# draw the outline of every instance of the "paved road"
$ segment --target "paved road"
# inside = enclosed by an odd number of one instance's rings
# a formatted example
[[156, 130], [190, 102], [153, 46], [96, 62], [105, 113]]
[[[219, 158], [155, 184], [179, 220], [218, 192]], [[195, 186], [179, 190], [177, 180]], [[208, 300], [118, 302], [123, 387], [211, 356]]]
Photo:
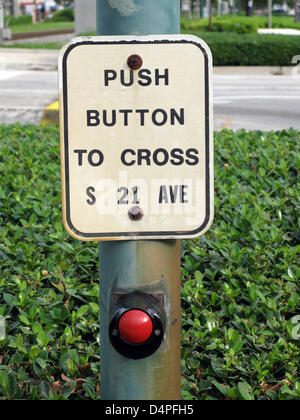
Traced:
[[[300, 129], [300, 75], [298, 79], [291, 76], [277, 75], [222, 74], [218, 71], [214, 76], [214, 120], [215, 129], [227, 128], [236, 129], [243, 128], [247, 129], [276, 130], [292, 127]], [[38, 123], [42, 115], [44, 107], [50, 104], [57, 99], [57, 71], [32, 71], [0, 70], [0, 123], [11, 123], [17, 121], [23, 124], [27, 122]]]
[[215, 75], [214, 80], [214, 105], [215, 129], [226, 128], [224, 127], [235, 129], [244, 128], [248, 130], [252, 129], [269, 130], [278, 130], [292, 127], [300, 129], [300, 78], [295, 78], [291, 76], [274, 75], [262, 76], [241, 76]]
[[21, 124], [30, 123], [38, 124], [42, 117], [44, 108], [57, 99], [57, 73], [53, 71], [27, 71], [10, 70], [6, 71], [0, 71], [0, 123], [9, 123], [20, 122]]

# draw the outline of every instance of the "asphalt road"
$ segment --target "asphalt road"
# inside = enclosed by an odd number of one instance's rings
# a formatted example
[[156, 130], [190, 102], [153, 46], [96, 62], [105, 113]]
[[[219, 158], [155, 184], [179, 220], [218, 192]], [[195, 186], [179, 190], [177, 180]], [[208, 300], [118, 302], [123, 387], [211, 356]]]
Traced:
[[278, 75], [258, 76], [239, 76], [215, 75], [214, 80], [214, 107], [215, 129], [226, 128], [236, 129], [243, 128], [250, 130], [254, 129], [265, 130], [279, 130], [292, 127], [300, 129], [300, 77]]
[[[296, 77], [283, 75], [268, 75], [230, 74], [221, 74], [217, 73], [214, 77], [214, 128], [218, 130], [224, 128], [235, 129], [244, 128], [248, 130], [258, 129], [263, 130], [279, 130], [291, 127], [300, 129], [300, 76]], [[57, 87], [57, 71], [32, 71], [4, 70], [0, 68], [0, 123], [12, 123], [18, 121], [22, 124], [27, 122], [38, 123], [43, 113], [43, 108], [58, 99]]]
[[38, 124], [42, 117], [44, 108], [56, 100], [58, 96], [57, 79], [57, 72], [53, 71], [34, 71], [2, 70], [0, 73], [0, 123], [12, 123], [19, 122], [22, 124], [31, 123]]

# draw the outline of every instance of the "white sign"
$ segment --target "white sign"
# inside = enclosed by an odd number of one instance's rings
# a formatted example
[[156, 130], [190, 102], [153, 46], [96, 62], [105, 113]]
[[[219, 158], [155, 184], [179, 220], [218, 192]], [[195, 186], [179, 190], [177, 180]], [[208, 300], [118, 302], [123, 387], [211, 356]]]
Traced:
[[207, 231], [213, 221], [213, 159], [211, 75], [212, 63], [210, 50], [202, 40], [193, 36], [166, 35], [141, 37], [89, 37], [75, 38], [60, 53], [60, 104], [63, 214], [65, 227], [71, 235], [81, 240], [112, 240], [189, 238], [199, 236]]

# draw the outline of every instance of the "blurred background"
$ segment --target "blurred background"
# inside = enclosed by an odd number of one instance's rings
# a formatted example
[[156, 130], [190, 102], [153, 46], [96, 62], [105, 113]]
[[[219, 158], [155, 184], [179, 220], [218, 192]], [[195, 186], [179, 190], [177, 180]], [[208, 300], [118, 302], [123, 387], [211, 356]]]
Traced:
[[[215, 128], [277, 130], [291, 127], [300, 128], [300, 89], [299, 85], [300, 69], [300, 13], [299, 0], [181, 0], [181, 33], [193, 34], [203, 39], [211, 48], [214, 61], [214, 113]], [[96, 35], [96, 0], [52, 0], [48, 1], [30, 0], [0, 0], [0, 123], [28, 122], [37, 123], [44, 121], [50, 121], [52, 117], [58, 123], [57, 60], [59, 50], [70, 39], [77, 35]], [[132, 2], [137, 0], [123, 0]]]
[[[292, 0], [205, 0], [182, 0], [181, 5], [181, 33], [197, 35], [209, 45], [214, 59], [213, 85], [215, 164], [215, 222], [204, 237], [182, 241], [182, 398], [190, 400], [300, 400], [300, 359], [299, 240], [300, 48], [299, 2]], [[57, 66], [59, 51], [70, 39], [78, 35], [96, 35], [96, 0], [42, 1], [0, 0], [0, 257], [1, 267], [0, 290], [0, 400], [52, 400], [99, 399], [99, 258], [97, 245], [93, 242], [84, 244], [70, 237], [62, 226]], [[113, 6], [143, 4], [146, 0], [107, 0]]]

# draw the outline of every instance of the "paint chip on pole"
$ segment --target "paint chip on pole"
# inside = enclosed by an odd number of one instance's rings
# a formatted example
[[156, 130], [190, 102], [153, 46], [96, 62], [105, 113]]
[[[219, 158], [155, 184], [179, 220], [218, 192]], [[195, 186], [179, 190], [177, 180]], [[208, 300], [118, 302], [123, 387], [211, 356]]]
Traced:
[[[212, 65], [211, 53], [206, 44], [197, 37], [180, 35], [138, 36], [76, 38], [61, 51], [60, 58], [60, 88], [62, 183], [63, 210], [65, 227], [71, 235], [81, 240], [108, 240], [189, 238], [202, 235], [207, 231], [213, 221], [213, 161], [211, 73]], [[138, 209], [142, 217], [129, 217], [133, 209]]]

